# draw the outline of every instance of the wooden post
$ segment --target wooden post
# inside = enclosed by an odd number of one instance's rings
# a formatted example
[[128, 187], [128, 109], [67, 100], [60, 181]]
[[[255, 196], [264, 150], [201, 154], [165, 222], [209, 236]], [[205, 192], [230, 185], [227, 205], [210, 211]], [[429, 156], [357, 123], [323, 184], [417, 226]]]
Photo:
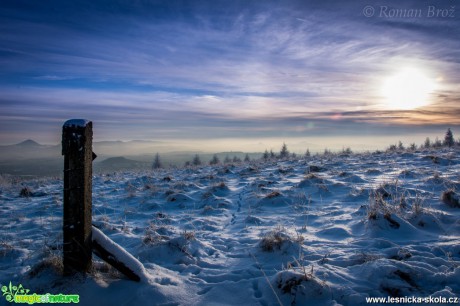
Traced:
[[62, 143], [62, 155], [64, 155], [64, 199], [63, 236], [63, 256], [64, 274], [70, 274], [76, 272], [86, 272], [91, 268], [92, 254], [91, 236], [92, 230], [92, 161], [94, 156], [92, 150], [92, 122], [82, 119], [73, 119], [65, 122], [63, 126]]
[[92, 241], [93, 251], [97, 256], [105, 261], [132, 280], [139, 282], [147, 276], [143, 264], [130, 254], [128, 252], [105, 235], [100, 230], [93, 226], [92, 235]]

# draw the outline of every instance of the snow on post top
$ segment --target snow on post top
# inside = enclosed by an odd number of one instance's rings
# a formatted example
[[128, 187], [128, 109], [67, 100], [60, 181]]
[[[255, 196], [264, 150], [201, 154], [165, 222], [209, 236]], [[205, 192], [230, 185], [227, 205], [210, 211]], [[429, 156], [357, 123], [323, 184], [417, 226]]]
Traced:
[[67, 120], [64, 124], [64, 127], [73, 127], [71, 126], [80, 127], [84, 127], [91, 121], [84, 119], [69, 119], [71, 120]]

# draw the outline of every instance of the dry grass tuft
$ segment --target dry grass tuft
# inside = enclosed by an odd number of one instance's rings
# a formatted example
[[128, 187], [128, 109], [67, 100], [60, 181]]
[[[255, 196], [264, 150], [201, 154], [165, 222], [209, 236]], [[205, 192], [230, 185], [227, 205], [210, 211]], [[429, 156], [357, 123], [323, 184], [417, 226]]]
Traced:
[[310, 180], [315, 179], [320, 180], [321, 178], [315, 174], [314, 173], [310, 173], [305, 176], [305, 180]]
[[188, 241], [191, 241], [196, 239], [196, 236], [194, 231], [190, 231], [184, 230], [184, 232], [182, 234], [184, 238]]
[[40, 262], [33, 267], [32, 268], [29, 272], [29, 276], [32, 277], [36, 277], [41, 274], [44, 273], [51, 271], [59, 275], [63, 275], [63, 262], [61, 257], [56, 254], [50, 254], [50, 255]]
[[280, 196], [282, 194], [278, 191], [272, 191], [272, 192], [266, 195], [266, 198], [270, 199], [273, 198]]
[[291, 240], [289, 236], [283, 232], [274, 230], [265, 235], [262, 239], [260, 243], [260, 246], [263, 251], [268, 252], [272, 252], [276, 250], [281, 250], [282, 245], [286, 242], [291, 242]]

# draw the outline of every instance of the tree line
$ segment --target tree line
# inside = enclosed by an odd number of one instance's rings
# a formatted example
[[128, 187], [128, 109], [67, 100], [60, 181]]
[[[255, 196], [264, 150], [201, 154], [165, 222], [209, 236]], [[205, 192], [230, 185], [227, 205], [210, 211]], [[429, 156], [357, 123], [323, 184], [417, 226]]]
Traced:
[[397, 144], [390, 145], [387, 150], [390, 151], [403, 151], [408, 149], [413, 151], [419, 149], [439, 148], [444, 147], [449, 147], [460, 146], [460, 138], [456, 141], [450, 128], [448, 128], [446, 132], [443, 140], [440, 140], [437, 136], [433, 142], [429, 137], [426, 138], [424, 143], [418, 146], [414, 143], [408, 144], [410, 145], [406, 147], [400, 140]]
[[[423, 149], [460, 146], [460, 137], [456, 142], [450, 128], [448, 128], [442, 141], [438, 137], [433, 141], [428, 137], [426, 138], [424, 143], [419, 146], [413, 143], [406, 147], [400, 140], [397, 144], [390, 145], [387, 149], [387, 151], [399, 151]], [[269, 152], [266, 148], [260, 159], [265, 161], [272, 160], [284, 160], [293, 158], [303, 157], [295, 153], [290, 153], [287, 146], [284, 142], [279, 152], [275, 153], [272, 149]], [[241, 163], [243, 162], [248, 163], [252, 161], [247, 152], [243, 160], [236, 156], [232, 158], [227, 155], [223, 161], [220, 160], [216, 153], [209, 162], [209, 165], [214, 165], [236, 163]], [[199, 155], [195, 154], [191, 161], [186, 161], [184, 165], [185, 167], [196, 166], [201, 166], [205, 164], [201, 159]], [[159, 153], [156, 153], [152, 165], [152, 169], [159, 169], [164, 167], [161, 160]], [[354, 152], [348, 147], [342, 149], [341, 154], [351, 154]], [[303, 156], [304, 158], [312, 157], [308, 147]], [[324, 156], [332, 155], [332, 151], [326, 148], [323, 153]]]

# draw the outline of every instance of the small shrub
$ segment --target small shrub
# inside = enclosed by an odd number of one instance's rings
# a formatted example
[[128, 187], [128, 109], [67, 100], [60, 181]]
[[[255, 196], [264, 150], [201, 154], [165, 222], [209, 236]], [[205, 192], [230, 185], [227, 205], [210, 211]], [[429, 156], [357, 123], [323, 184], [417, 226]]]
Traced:
[[446, 204], [451, 207], [458, 208], [460, 208], [460, 200], [458, 195], [453, 189], [449, 189], [449, 190], [443, 192], [441, 196], [441, 200]]
[[[299, 262], [300, 261], [295, 260], [298, 267], [293, 267], [278, 273], [276, 283], [279, 290], [284, 294], [289, 294], [291, 297], [291, 305], [295, 305], [299, 302], [303, 305], [309, 297], [319, 297], [324, 295], [325, 291], [324, 291], [328, 286], [326, 281], [320, 279], [315, 275], [313, 266], [309, 268]], [[297, 301], [299, 297], [302, 301]]]
[[294, 170], [291, 168], [287, 168], [279, 167], [278, 171], [279, 173], [284, 175]]
[[323, 169], [321, 167], [314, 165], [310, 165], [309, 168], [309, 173], [316, 172], [321, 172]]
[[384, 219], [388, 221], [390, 223], [390, 227], [397, 229], [400, 227], [400, 224], [392, 218], [390, 213], [386, 213], [384, 216]]
[[306, 175], [304, 179], [307, 180], [322, 180], [321, 178], [313, 173], [310, 173]]
[[356, 259], [357, 263], [362, 264], [369, 262], [372, 262], [381, 259], [381, 256], [379, 255], [368, 253], [363, 252], [365, 251], [361, 251], [360, 253], [356, 255]]
[[218, 188], [225, 188], [226, 186], [225, 182], [223, 181], [222, 181], [218, 183], [213, 187]]
[[428, 155], [427, 158], [431, 159], [432, 162], [436, 164], [439, 164], [440, 162], [440, 161], [439, 157], [438, 157], [434, 155]]
[[195, 240], [196, 236], [195, 237], [195, 233], [194, 231], [190, 231], [184, 230], [183, 234], [182, 234], [184, 238], [188, 241]]
[[[145, 235], [142, 240], [145, 245], [151, 245], [170, 240], [169, 239], [168, 235], [167, 237], [168, 231], [167, 229], [163, 224], [168, 222], [164, 220], [168, 217], [163, 213], [159, 212], [155, 215], [156, 219], [154, 222], [150, 222], [150, 223], [145, 232]], [[157, 223], [161, 224], [158, 227]]]
[[33, 194], [32, 190], [28, 187], [23, 187], [20, 192], [20, 197], [31, 197]]
[[63, 264], [62, 257], [57, 255], [58, 254], [51, 254], [46, 258], [40, 262], [31, 269], [28, 273], [30, 277], [36, 277], [42, 273], [46, 273], [46, 275], [49, 275], [50, 270], [59, 275], [63, 275]]
[[318, 184], [317, 185], [317, 186], [319, 190], [319, 191], [326, 192], [326, 193], [330, 191], [329, 190], [326, 184], [322, 183]]
[[172, 195], [178, 192], [177, 190], [172, 190], [170, 189], [165, 191], [165, 195], [168, 196]]
[[108, 263], [104, 262], [93, 261], [92, 267], [91, 268], [89, 272], [90, 275], [96, 279], [101, 279], [105, 280], [110, 279], [119, 279], [124, 277], [123, 274], [116, 269]]
[[163, 219], [167, 218], [167, 215], [166, 214], [161, 212], [157, 212], [155, 216], [156, 216], [157, 219]]
[[417, 194], [416, 198], [415, 198], [413, 203], [412, 204], [412, 210], [414, 214], [419, 215], [424, 212], [424, 199]]
[[389, 198], [391, 195], [391, 193], [387, 190], [389, 186], [387, 185], [382, 185], [375, 191], [376, 195], [376, 196], [380, 196], [382, 199]]
[[149, 231], [149, 232], [146, 233], [142, 240], [143, 244], [149, 245], [150, 244], [154, 244], [160, 241], [154, 233]]
[[269, 252], [273, 252], [276, 249], [280, 249], [282, 244], [285, 240], [283, 236], [278, 233], [270, 233], [270, 234], [264, 237], [261, 242], [260, 245], [263, 251]]
[[371, 220], [376, 220], [377, 218], [377, 211], [375, 210], [369, 210], [368, 213], [368, 219]]
[[10, 243], [5, 241], [0, 241], [0, 258], [3, 257], [7, 256], [6, 255], [14, 250], [14, 246]]
[[398, 253], [391, 257], [389, 258], [391, 259], [401, 261], [408, 259], [412, 257], [412, 255], [409, 250], [402, 248], [398, 250]]
[[413, 278], [412, 273], [402, 271], [398, 269], [394, 272], [393, 273], [407, 283], [414, 288], [420, 289], [419, 288], [418, 286]]
[[282, 245], [287, 242], [291, 242], [291, 240], [289, 236], [281, 231], [277, 230], [273, 230], [264, 236], [261, 241], [260, 244], [261, 249], [266, 252], [272, 252], [276, 250], [281, 250]]
[[273, 198], [280, 196], [282, 194], [278, 191], [273, 191], [267, 195], [266, 194], [266, 198], [270, 199]]
[[205, 205], [203, 208], [203, 213], [209, 213], [213, 211], [214, 209], [213, 207], [209, 205]]

